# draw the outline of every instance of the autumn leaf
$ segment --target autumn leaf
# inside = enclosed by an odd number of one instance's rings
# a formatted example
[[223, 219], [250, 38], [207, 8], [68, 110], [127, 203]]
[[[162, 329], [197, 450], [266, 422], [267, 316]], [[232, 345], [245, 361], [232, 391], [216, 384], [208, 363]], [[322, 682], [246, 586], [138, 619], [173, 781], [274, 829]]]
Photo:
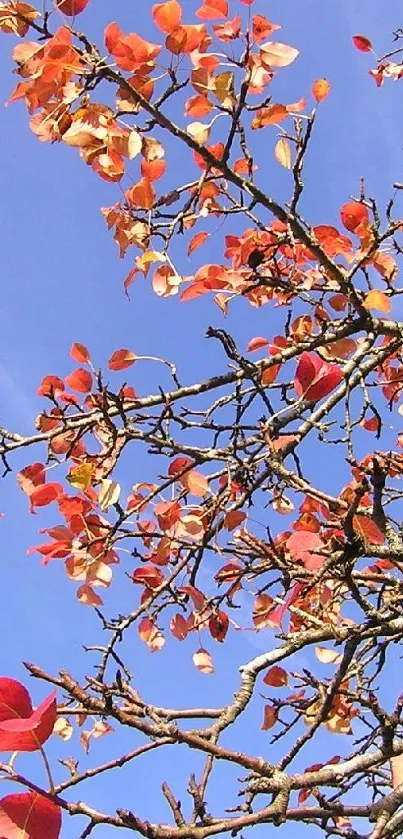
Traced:
[[87, 393], [91, 391], [92, 387], [92, 376], [90, 372], [82, 368], [78, 368], [75, 370], [65, 378], [65, 382], [67, 386], [76, 391], [80, 393]]
[[119, 501], [121, 490], [120, 484], [110, 479], [103, 479], [100, 484], [98, 500], [102, 511], [107, 511], [112, 506], [116, 505]]
[[391, 312], [391, 303], [390, 298], [383, 292], [375, 289], [371, 289], [365, 296], [363, 303], [364, 307], [369, 310], [373, 309], [387, 313]]
[[64, 14], [68, 16], [74, 16], [81, 13], [87, 6], [90, 0], [56, 0], [56, 5], [58, 10]]
[[280, 687], [288, 685], [288, 673], [282, 668], [276, 665], [270, 668], [266, 673], [262, 681], [267, 685], [275, 687]]
[[297, 57], [300, 51], [290, 46], [279, 42], [269, 41], [260, 47], [260, 56], [264, 65], [270, 68], [284, 67], [290, 65]]
[[369, 52], [373, 50], [371, 41], [364, 35], [356, 35], [352, 37], [353, 43], [357, 50], [365, 52]]
[[187, 620], [185, 618], [182, 614], [178, 613], [171, 619], [170, 624], [170, 629], [174, 637], [178, 640], [185, 640], [188, 634], [189, 629]]
[[282, 166], [287, 169], [292, 169], [292, 158], [290, 144], [284, 137], [279, 139], [275, 146], [275, 157], [277, 161]]
[[93, 475], [95, 468], [93, 464], [89, 463], [82, 463], [77, 466], [72, 468], [67, 478], [70, 484], [84, 492], [88, 490], [91, 485]]
[[79, 363], [89, 363], [90, 359], [90, 354], [86, 346], [80, 343], [75, 342], [71, 345], [70, 354], [73, 359]]
[[56, 717], [56, 691], [52, 692], [37, 708], [33, 710], [29, 694], [21, 683], [7, 678], [0, 678], [0, 751], [24, 751], [28, 752], [39, 750], [52, 733]]
[[164, 582], [164, 576], [160, 569], [153, 565], [144, 565], [138, 568], [133, 572], [132, 579], [134, 583], [141, 584], [149, 588], [154, 589], [158, 588]]
[[108, 362], [108, 366], [110, 370], [117, 371], [121, 370], [126, 369], [134, 364], [137, 359], [136, 354], [132, 351], [128, 349], [121, 349], [115, 351], [110, 358]]
[[303, 352], [300, 357], [294, 380], [294, 386], [298, 397], [310, 401], [318, 401], [333, 391], [341, 381], [343, 377], [343, 372], [336, 364], [325, 362], [315, 353]]
[[367, 207], [361, 203], [347, 202], [341, 208], [340, 215], [343, 226], [350, 232], [356, 232], [361, 227], [367, 226], [369, 222], [369, 215]]
[[218, 612], [211, 616], [209, 620], [209, 629], [211, 634], [214, 639], [220, 642], [224, 641], [228, 631], [229, 625], [229, 619], [227, 614], [222, 611], [218, 611]]
[[61, 810], [59, 806], [49, 799], [34, 792], [9, 794], [0, 801], [0, 833], [3, 839], [46, 839], [58, 839], [61, 828]]
[[209, 491], [209, 484], [207, 479], [203, 474], [193, 469], [184, 474], [179, 479], [186, 491], [198, 497], [204, 497]]
[[277, 720], [277, 710], [271, 705], [266, 705], [264, 709], [264, 716], [262, 724], [261, 729], [265, 731], [270, 729], [276, 724]]
[[207, 650], [203, 648], [199, 648], [193, 655], [193, 662], [195, 666], [198, 670], [204, 674], [210, 674], [214, 673], [214, 667], [212, 659], [210, 654]]
[[205, 231], [201, 231], [195, 235], [190, 242], [188, 249], [188, 256], [190, 255], [206, 241], [208, 237], [208, 233]]
[[311, 531], [297, 530], [287, 539], [286, 546], [291, 555], [294, 560], [301, 561], [305, 568], [309, 570], [316, 570], [322, 566], [325, 560], [324, 556], [319, 551], [324, 547], [324, 543], [318, 534]]
[[167, 2], [155, 4], [152, 8], [152, 15], [154, 23], [161, 31], [169, 34], [177, 29], [180, 25], [182, 18], [182, 10], [181, 6], [177, 0], [168, 0]]
[[312, 86], [312, 94], [315, 99], [318, 103], [322, 101], [329, 95], [330, 89], [330, 85], [327, 79], [322, 78], [315, 80]]

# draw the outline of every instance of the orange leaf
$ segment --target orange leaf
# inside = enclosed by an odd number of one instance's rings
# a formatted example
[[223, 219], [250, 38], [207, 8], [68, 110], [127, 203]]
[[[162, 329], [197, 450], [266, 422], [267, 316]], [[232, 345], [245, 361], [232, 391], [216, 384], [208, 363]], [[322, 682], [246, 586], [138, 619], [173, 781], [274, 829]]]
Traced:
[[167, 2], [155, 4], [152, 9], [152, 15], [155, 25], [162, 31], [169, 34], [175, 30], [180, 26], [182, 17], [182, 8], [177, 0], [168, 0]]
[[147, 180], [151, 182], [155, 181], [162, 177], [165, 172], [167, 166], [166, 161], [162, 159], [148, 160], [143, 159], [141, 163], [141, 172], [143, 179]]
[[72, 373], [65, 377], [65, 382], [71, 389], [76, 391], [80, 393], [87, 393], [91, 391], [92, 387], [92, 376], [90, 372], [82, 368], [78, 368], [72, 372]]
[[90, 360], [90, 354], [86, 346], [80, 343], [74, 342], [70, 350], [70, 356], [76, 361], [80, 363], [88, 363]]
[[37, 394], [43, 396], [47, 396], [55, 399], [65, 390], [65, 386], [63, 381], [57, 376], [50, 375], [44, 377], [37, 391]]
[[201, 231], [195, 235], [192, 239], [189, 245], [188, 250], [188, 256], [190, 255], [199, 247], [205, 242], [208, 237], [208, 233], [205, 231]]
[[263, 680], [265, 684], [275, 687], [279, 687], [284, 686], [288, 684], [288, 673], [282, 668], [278, 666], [274, 666], [269, 669], [265, 675]]
[[318, 103], [319, 102], [323, 101], [328, 95], [330, 91], [330, 84], [326, 79], [322, 78], [323, 79], [318, 79], [313, 83], [312, 88], [312, 94]]
[[391, 311], [391, 302], [389, 297], [385, 293], [375, 289], [374, 289], [366, 294], [363, 304], [365, 308], [369, 310], [374, 309], [387, 313]]
[[269, 730], [274, 726], [277, 721], [277, 712], [275, 708], [270, 705], [266, 705], [264, 709], [264, 717], [263, 722], [261, 728], [263, 730]]
[[196, 12], [197, 17], [207, 20], [215, 19], [224, 17], [224, 18], [228, 16], [228, 4], [227, 0], [204, 0], [203, 4]]
[[132, 351], [128, 349], [121, 349], [115, 351], [110, 358], [108, 362], [108, 366], [110, 370], [117, 371], [123, 370], [133, 365], [137, 358], [136, 354]]
[[348, 202], [341, 206], [340, 215], [343, 226], [350, 232], [354, 232], [362, 225], [368, 224], [369, 220], [369, 216], [367, 208], [362, 203]]

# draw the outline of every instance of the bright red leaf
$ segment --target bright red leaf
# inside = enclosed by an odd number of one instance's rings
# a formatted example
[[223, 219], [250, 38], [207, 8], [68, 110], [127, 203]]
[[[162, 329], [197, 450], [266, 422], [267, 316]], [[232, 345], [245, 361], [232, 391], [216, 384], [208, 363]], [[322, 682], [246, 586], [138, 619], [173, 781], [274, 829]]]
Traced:
[[33, 710], [29, 694], [23, 685], [14, 680], [6, 678], [0, 678], [0, 751], [34, 751], [39, 749], [52, 733], [57, 714], [56, 705], [56, 691], [52, 692], [41, 704], [37, 709]]
[[121, 349], [115, 351], [110, 358], [108, 362], [109, 369], [115, 371], [119, 371], [127, 368], [133, 365], [137, 358], [136, 354], [132, 351], [128, 349]]
[[371, 41], [364, 35], [356, 35], [352, 37], [353, 43], [357, 50], [365, 52], [369, 52], [373, 50]]
[[316, 353], [303, 352], [300, 357], [295, 376], [294, 385], [298, 397], [308, 401], [316, 401], [323, 398], [334, 390], [341, 381], [343, 377], [343, 373], [341, 368], [335, 364], [323, 361]]
[[1, 839], [58, 839], [61, 828], [61, 810], [59, 806], [49, 799], [34, 792], [9, 794], [0, 801], [0, 829]]

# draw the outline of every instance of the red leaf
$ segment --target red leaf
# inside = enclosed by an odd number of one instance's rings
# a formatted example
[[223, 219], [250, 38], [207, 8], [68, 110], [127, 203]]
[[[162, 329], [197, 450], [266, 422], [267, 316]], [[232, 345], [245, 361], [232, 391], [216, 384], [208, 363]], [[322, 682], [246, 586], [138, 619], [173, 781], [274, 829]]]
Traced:
[[356, 515], [353, 519], [353, 525], [363, 539], [367, 543], [378, 545], [383, 545], [385, 542], [385, 536], [370, 516], [364, 515]]
[[90, 354], [88, 350], [85, 345], [81, 344], [82, 343], [74, 342], [70, 350], [70, 356], [76, 361], [80, 363], [88, 363], [90, 360]]
[[373, 50], [371, 41], [364, 35], [355, 35], [352, 39], [353, 43], [357, 50], [365, 52], [369, 52]]
[[29, 717], [33, 711], [30, 695], [25, 687], [19, 681], [4, 677], [0, 677], [0, 722], [7, 719], [22, 717]]
[[46, 396], [56, 398], [64, 391], [65, 387], [64, 382], [58, 376], [48, 375], [43, 378], [39, 387], [37, 390], [37, 394], [41, 396]]
[[158, 588], [164, 582], [164, 575], [158, 568], [153, 565], [145, 565], [142, 567], [138, 568], [133, 572], [132, 579], [134, 583], [138, 583], [146, 586], [152, 589]]
[[128, 349], [121, 349], [115, 351], [110, 358], [108, 362], [109, 369], [115, 371], [119, 371], [127, 368], [133, 365], [137, 358], [136, 354], [132, 351]]
[[195, 587], [191, 585], [186, 585], [188, 586], [183, 586], [178, 590], [190, 596], [193, 602], [196, 609], [200, 610], [204, 607], [205, 601], [205, 597], [203, 593]]
[[229, 624], [229, 619], [227, 614], [221, 611], [216, 614], [211, 616], [209, 620], [209, 629], [211, 634], [214, 639], [220, 642], [224, 641], [228, 630]]
[[80, 393], [87, 393], [91, 391], [92, 387], [92, 376], [90, 372], [82, 368], [78, 368], [72, 372], [72, 373], [65, 377], [65, 382], [71, 389], [76, 391]]
[[287, 550], [289, 551], [293, 559], [301, 561], [307, 570], [316, 570], [322, 566], [324, 561], [324, 556], [320, 555], [319, 550], [324, 547], [324, 543], [317, 533], [310, 531], [298, 530], [289, 537], [286, 543]]
[[52, 733], [57, 714], [56, 703], [56, 690], [48, 696], [35, 711], [33, 711], [30, 697], [23, 685], [16, 681], [4, 678], [0, 680], [0, 751], [34, 751], [39, 749]]
[[17, 481], [22, 491], [24, 491], [29, 497], [35, 489], [37, 487], [44, 484], [46, 479], [46, 475], [45, 466], [38, 462], [36, 462], [22, 469], [17, 476]]
[[260, 349], [264, 348], [269, 347], [269, 342], [266, 338], [260, 337], [252, 338], [247, 347], [247, 352], [253, 352]]
[[274, 707], [270, 705], [266, 705], [264, 709], [264, 717], [263, 722], [261, 728], [263, 730], [268, 730], [272, 728], [275, 724], [277, 720], [277, 711]]
[[175, 638], [179, 640], [183, 640], [187, 637], [188, 631], [188, 623], [186, 619], [182, 615], [178, 613], [171, 620], [170, 625], [170, 629]]
[[282, 668], [278, 666], [274, 666], [269, 669], [265, 675], [263, 680], [265, 684], [275, 687], [279, 687], [284, 686], [288, 684], [288, 673]]
[[246, 514], [239, 510], [232, 510], [227, 512], [224, 518], [224, 525], [227, 530], [232, 531], [242, 523], [246, 518]]
[[43, 484], [35, 489], [33, 491], [30, 495], [30, 505], [31, 512], [34, 512], [34, 507], [41, 506], [46, 506], [59, 498], [63, 493], [63, 487], [58, 483], [49, 483], [47, 484]]
[[88, 4], [89, 0], [57, 0], [56, 4], [59, 11], [68, 16], [74, 16], [80, 13], [85, 9]]
[[183, 457], [178, 457], [173, 460], [168, 469], [168, 475], [171, 477], [177, 476], [180, 473], [189, 467], [193, 466], [193, 462], [189, 457], [181, 456]]
[[343, 377], [343, 373], [340, 367], [335, 364], [323, 361], [317, 354], [313, 353], [303, 352], [300, 357], [295, 376], [294, 385], [298, 397], [310, 401], [316, 401], [327, 395], [337, 387]]
[[58, 839], [61, 828], [61, 808], [52, 801], [33, 792], [8, 795], [0, 800], [0, 829], [1, 839]]

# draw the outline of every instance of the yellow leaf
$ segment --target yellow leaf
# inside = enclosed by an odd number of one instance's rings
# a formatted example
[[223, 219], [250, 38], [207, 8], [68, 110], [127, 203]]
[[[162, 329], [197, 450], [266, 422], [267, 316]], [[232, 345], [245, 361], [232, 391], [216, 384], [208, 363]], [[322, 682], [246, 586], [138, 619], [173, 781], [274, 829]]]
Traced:
[[391, 311], [391, 303], [389, 298], [384, 292], [377, 290], [373, 289], [366, 295], [363, 304], [365, 308], [369, 310], [374, 309], [387, 313]]
[[224, 72], [217, 75], [215, 81], [215, 94], [220, 104], [225, 107], [229, 108], [233, 105], [235, 100], [234, 95], [234, 73], [230, 71]]
[[282, 166], [287, 169], [292, 169], [292, 158], [290, 145], [286, 139], [283, 136], [276, 144], [274, 152], [276, 160]]
[[72, 468], [67, 478], [67, 479], [72, 486], [82, 491], [87, 491], [91, 485], [94, 470], [94, 466], [89, 463], [84, 463]]

